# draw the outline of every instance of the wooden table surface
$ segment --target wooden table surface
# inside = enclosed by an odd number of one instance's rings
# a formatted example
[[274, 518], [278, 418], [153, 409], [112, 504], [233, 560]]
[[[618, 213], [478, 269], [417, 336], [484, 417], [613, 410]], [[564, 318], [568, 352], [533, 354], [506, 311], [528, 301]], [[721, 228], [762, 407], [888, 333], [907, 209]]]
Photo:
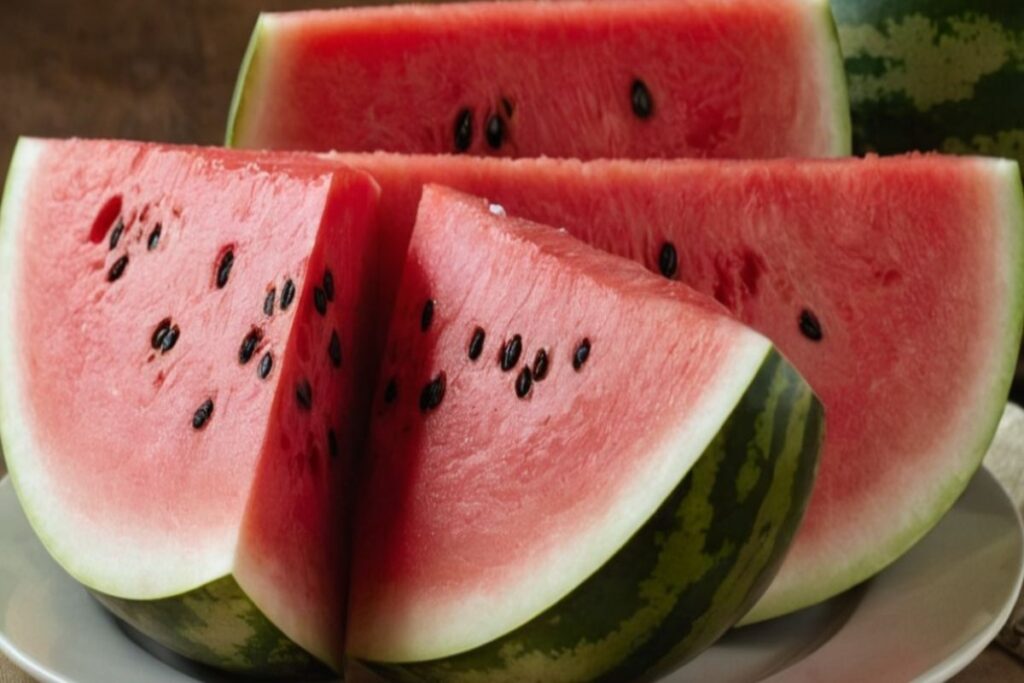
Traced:
[[[268, 0], [259, 3], [242, 0], [95, 0], [91, 2], [52, 0], [0, 0], [0, 26], [4, 26], [4, 38], [0, 43], [0, 168], [0, 187], [8, 160], [18, 135], [110, 137], [218, 145], [222, 140], [235, 76], [258, 10], [293, 9], [312, 4], [298, 0]], [[1024, 683], [1024, 667], [997, 647], [991, 647], [954, 681], [961, 683], [992, 681]], [[21, 683], [30, 680], [0, 654], [0, 683]], [[324, 7], [345, 2], [319, 2], [314, 5]], [[0, 458], [0, 476], [5, 472]]]

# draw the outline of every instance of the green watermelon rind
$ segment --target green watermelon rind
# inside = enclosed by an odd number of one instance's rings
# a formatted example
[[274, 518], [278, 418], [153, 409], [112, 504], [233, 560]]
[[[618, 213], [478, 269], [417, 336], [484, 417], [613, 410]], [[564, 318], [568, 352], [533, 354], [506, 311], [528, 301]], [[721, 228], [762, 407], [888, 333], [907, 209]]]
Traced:
[[328, 676], [331, 670], [285, 635], [265, 616], [230, 575], [180, 595], [157, 600], [136, 601], [107, 595], [94, 590], [89, 591], [109, 611], [144, 635], [168, 649], [190, 660], [233, 673], [263, 676], [288, 677]]
[[813, 484], [824, 427], [822, 405], [797, 372], [772, 348], [765, 356], [757, 372], [703, 455], [652, 515], [614, 556], [559, 602], [497, 640], [464, 652], [426, 662], [361, 662], [390, 680], [499, 683], [531, 680], [560, 681], [592, 680], [599, 681], [644, 680], [666, 673], [706, 648], [737, 620], [759, 596], [778, 567], [802, 517]]
[[265, 21], [262, 13], [257, 20], [250, 38], [242, 61], [230, 104], [228, 119], [228, 125], [225, 140], [225, 146], [230, 148], [236, 146], [237, 131], [244, 111], [247, 93], [251, 93], [253, 89], [247, 87], [251, 79], [255, 78], [257, 57], [264, 34]]
[[[830, 121], [825, 130], [830, 134], [829, 149], [823, 156], [849, 156], [852, 146], [852, 128], [847, 81], [836, 23], [828, 0], [807, 0], [810, 5], [817, 5], [818, 13], [812, 13], [811, 34], [819, 39], [813, 53], [818, 57], [811, 61], [820, 67], [819, 77], [824, 85], [824, 91], [830, 95], [823, 104], [823, 110]], [[260, 92], [261, 64], [267, 60], [266, 51], [273, 41], [266, 41], [266, 14], [261, 14], [257, 20], [241, 63], [230, 106], [225, 141], [227, 147], [239, 146], [239, 131], [245, 124], [247, 100]]]
[[831, 124], [827, 129], [834, 133], [835, 138], [831, 156], [840, 157], [851, 155], [853, 133], [847, 79], [840, 44], [838, 28], [834, 18], [829, 0], [819, 0], [820, 16], [824, 26], [813, 34], [821, 37], [823, 44], [818, 46], [816, 52], [826, 58], [817, 60], [822, 70], [821, 78], [828, 86], [824, 90], [832, 95], [825, 109], [832, 114]]
[[994, 437], [1008, 397], [1016, 366], [1024, 330], [1024, 190], [1017, 161], [1001, 160], [993, 173], [1000, 181], [991, 190], [1003, 199], [1004, 213], [1000, 220], [1008, 299], [1002, 309], [1007, 312], [1002, 328], [1005, 332], [991, 375], [993, 380], [983, 401], [971, 409], [977, 427], [962, 460], [963, 464], [929, 500], [929, 507], [914, 509], [915, 523], [905, 525], [902, 532], [839, 572], [830, 567], [817, 574], [809, 572], [801, 575], [798, 583], [784, 591], [767, 593], [740, 621], [740, 625], [752, 624], [796, 611], [827, 599], [874, 576], [899, 558], [933, 528], [959, 498], [978, 469]]
[[934, 0], [901, 0], [893, 3], [876, 0], [835, 0], [833, 4], [848, 77], [855, 152], [898, 153], [915, 149], [1009, 157], [1024, 162], [1024, 98], [1013, 95], [1024, 89], [1024, 14], [1015, 3], [999, 0], [948, 3]]
[[[183, 656], [218, 668], [247, 674], [285, 676], [323, 674], [329, 669], [279, 631], [263, 614], [257, 604], [248, 598], [230, 574], [178, 592], [145, 600], [129, 600], [108, 595], [99, 586], [109, 590], [107, 583], [82, 571], [68, 554], [56, 551], [58, 546], [43, 519], [46, 513], [33, 503], [47, 498], [39, 494], [25, 471], [34, 450], [31, 437], [23, 427], [28, 421], [18, 400], [22, 378], [15, 370], [0, 381], [0, 433], [10, 479], [29, 524], [54, 560], [72, 577], [115, 614], [154, 641]], [[13, 242], [33, 169], [44, 149], [45, 142], [22, 137], [16, 144], [0, 204], [0, 284], [5, 292], [13, 292], [18, 270], [17, 247]], [[20, 368], [13, 335], [7, 333], [0, 342], [0, 367]], [[0, 327], [14, 329], [14, 311], [0, 306]], [[220, 605], [210, 599], [217, 596], [225, 599]]]

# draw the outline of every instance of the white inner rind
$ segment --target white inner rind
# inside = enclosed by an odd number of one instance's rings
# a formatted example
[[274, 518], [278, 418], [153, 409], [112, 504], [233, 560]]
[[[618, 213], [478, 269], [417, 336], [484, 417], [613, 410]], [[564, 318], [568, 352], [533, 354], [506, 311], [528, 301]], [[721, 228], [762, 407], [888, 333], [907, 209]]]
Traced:
[[455, 601], [439, 602], [428, 598], [401, 611], [400, 615], [378, 614], [371, 625], [349, 633], [349, 654], [363, 659], [387, 662], [412, 662], [443, 658], [481, 646], [516, 629], [558, 602], [613, 557], [658, 509], [701, 456], [741, 400], [773, 347], [760, 334], [737, 328], [735, 347], [721, 362], [718, 380], [708, 385], [691, 413], [682, 416], [662, 437], [660, 446], [645, 455], [632, 480], [624, 481], [616, 496], [607, 499], [606, 514], [576, 535], [573, 544], [560, 547], [531, 569], [529, 580], [505, 590], [498, 600], [492, 592], [463, 594]]
[[807, 0], [814, 10], [807, 13], [809, 42], [812, 46], [807, 56], [808, 60], [818, 68], [816, 83], [811, 96], [825, 95], [820, 104], [820, 121], [803, 129], [807, 130], [819, 130], [823, 136], [831, 138], [829, 148], [833, 157], [850, 156], [852, 147], [852, 127], [845, 68], [837, 31], [828, 0]]
[[23, 231], [32, 229], [25, 212], [32, 204], [31, 188], [46, 180], [36, 177], [40, 161], [48, 150], [46, 140], [20, 139], [12, 158], [0, 214], [0, 329], [6, 330], [0, 340], [0, 367], [5, 372], [0, 383], [0, 432], [10, 476], [28, 520], [50, 553], [74, 579], [100, 592], [135, 599], [155, 599], [180, 594], [231, 572], [235, 543], [208, 542], [193, 547], [184, 559], [175, 539], [180, 539], [180, 533], [154, 533], [149, 544], [142, 545], [109, 537], [98, 547], [94, 527], [79, 512], [66, 506], [62, 488], [76, 486], [76, 481], [55, 482], [38, 463], [42, 440], [24, 389], [31, 380], [21, 346], [18, 299], [23, 293], [20, 279], [22, 253], [18, 243]]

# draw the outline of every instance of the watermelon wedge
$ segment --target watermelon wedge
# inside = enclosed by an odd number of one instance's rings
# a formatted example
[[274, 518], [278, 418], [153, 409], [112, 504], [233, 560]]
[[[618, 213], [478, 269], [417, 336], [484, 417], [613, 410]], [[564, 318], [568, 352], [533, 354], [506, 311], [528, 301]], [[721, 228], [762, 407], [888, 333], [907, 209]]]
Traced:
[[393, 316], [374, 405], [367, 476], [361, 488], [353, 560], [348, 651], [397, 681], [626, 681], [666, 671], [712, 642], [750, 606], [781, 559], [811, 489], [823, 425], [820, 405], [803, 380], [765, 338], [735, 322], [713, 300], [583, 244], [558, 231], [507, 217], [500, 208], [444, 188], [425, 188]]
[[372, 324], [375, 185], [366, 175], [313, 159], [286, 165], [264, 155], [122, 142], [21, 140], [13, 157], [0, 218], [0, 375], [0, 431], [12, 480], [31, 524], [55, 558], [118, 615], [180, 654], [222, 668], [273, 676], [342, 666], [347, 563], [344, 518], [350, 459], [365, 426], [367, 348], [357, 331]]
[[827, 0], [610, 0], [598, 3], [572, 0], [561, 2], [511, 2], [365, 8], [261, 15], [238, 79], [227, 136], [229, 145], [255, 148], [469, 154], [528, 157], [540, 155], [585, 158], [837, 156], [850, 153], [850, 122], [841, 57]]
[[740, 319], [769, 337], [800, 371], [824, 403], [828, 419], [821, 469], [808, 513], [778, 577], [748, 619], [764, 619], [823, 600], [873, 575], [910, 547], [948, 510], [975, 471], [993, 434], [1007, 396], [1022, 333], [1024, 252], [1021, 181], [1014, 161], [926, 156], [858, 160], [673, 162], [501, 160], [378, 154], [341, 156], [341, 161], [371, 172], [381, 185], [382, 290], [386, 307], [393, 299], [423, 183], [439, 182], [492, 200], [514, 215], [561, 227], [595, 246], [630, 258], [719, 300]]

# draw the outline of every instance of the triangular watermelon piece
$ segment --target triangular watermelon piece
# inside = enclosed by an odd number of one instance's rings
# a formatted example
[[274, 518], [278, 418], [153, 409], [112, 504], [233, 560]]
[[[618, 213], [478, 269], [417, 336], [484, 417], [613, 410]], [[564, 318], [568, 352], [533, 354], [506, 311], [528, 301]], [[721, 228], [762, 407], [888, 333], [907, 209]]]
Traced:
[[312, 159], [286, 164], [266, 155], [121, 142], [21, 140], [13, 157], [0, 220], [0, 369], [0, 429], [11, 477], [31, 524], [54, 557], [114, 612], [180, 654], [222, 668], [273, 675], [342, 664], [347, 560], [344, 527], [349, 461], [364, 428], [369, 359], [363, 330], [372, 328], [375, 184], [366, 175]]
[[850, 153], [850, 121], [841, 56], [827, 0], [608, 0], [600, 2], [572, 0], [555, 2], [490, 2], [362, 8], [261, 15], [238, 79], [227, 139], [229, 145], [255, 148], [467, 154], [522, 157], [628, 158], [834, 156]]
[[382, 291], [387, 306], [393, 298], [423, 183], [440, 182], [501, 204], [510, 214], [561, 227], [597, 247], [627, 257], [720, 300], [740, 319], [771, 338], [807, 379], [825, 404], [828, 422], [820, 476], [807, 518], [778, 576], [749, 619], [767, 618], [823, 600], [869, 577], [900, 555], [933, 526], [966, 486], [990, 442], [1009, 391], [1024, 318], [1024, 214], [1020, 176], [1014, 161], [934, 156], [829, 160], [623, 162], [617, 161], [496, 160], [379, 154], [340, 156], [343, 161], [371, 172], [381, 185]]
[[516, 681], [634, 680], [670, 669], [710, 644], [750, 606], [780, 561], [810, 492], [822, 428], [821, 407], [805, 383], [765, 338], [737, 323], [714, 301], [556, 231], [505, 216], [501, 208], [440, 187], [425, 188], [394, 311], [374, 405], [366, 477], [362, 485], [353, 560], [348, 651], [396, 680], [471, 680]]

